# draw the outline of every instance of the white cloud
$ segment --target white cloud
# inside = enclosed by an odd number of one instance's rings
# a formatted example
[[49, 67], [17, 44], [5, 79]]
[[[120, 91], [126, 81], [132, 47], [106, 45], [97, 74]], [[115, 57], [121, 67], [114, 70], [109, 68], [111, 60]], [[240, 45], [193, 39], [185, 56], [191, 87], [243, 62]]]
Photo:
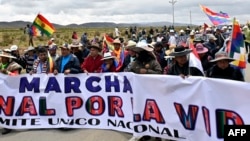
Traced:
[[[36, 14], [40, 12], [42, 14], [51, 22], [66, 25], [66, 24], [75, 23], [79, 24], [89, 22], [112, 22], [121, 23], [144, 22], [150, 22], [167, 21], [172, 22], [172, 6], [169, 2], [170, 0], [165, 1], [161, 0], [160, 1], [152, 0], [97, 0], [85, 1], [62, 0], [58, 1], [52, 0], [2, 0], [0, 3], [0, 16], [1, 14], [0, 21], [12, 21], [19, 20], [28, 21], [32, 22], [35, 18]], [[202, 24], [205, 22], [211, 25], [211, 23], [206, 16], [200, 9], [199, 4], [202, 4], [208, 7], [212, 10], [217, 11], [222, 11], [228, 13], [231, 17], [235, 17], [244, 23], [249, 19], [248, 13], [248, 9], [247, 5], [250, 5], [250, 0], [217, 1], [219, 0], [178, 0], [174, 6], [175, 10], [175, 22], [182, 23], [190, 24], [190, 12], [191, 10], [192, 24]]]

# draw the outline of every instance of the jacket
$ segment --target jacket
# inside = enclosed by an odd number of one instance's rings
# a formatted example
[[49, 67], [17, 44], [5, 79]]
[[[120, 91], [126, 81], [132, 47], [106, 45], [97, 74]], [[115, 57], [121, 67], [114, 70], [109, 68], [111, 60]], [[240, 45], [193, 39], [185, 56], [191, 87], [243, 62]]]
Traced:
[[243, 75], [240, 70], [240, 69], [237, 68], [230, 65], [229, 66], [229, 67], [225, 69], [221, 69], [216, 65], [214, 65], [214, 66], [210, 68], [207, 72], [207, 77], [216, 78], [227, 79], [240, 81], [244, 81], [244, 79]]
[[128, 67], [127, 67], [125, 71], [129, 72], [133, 72], [139, 74], [140, 74], [140, 69], [142, 68], [147, 69], [147, 74], [160, 74], [162, 73], [162, 69], [160, 65], [157, 60], [152, 60], [149, 62], [145, 64], [141, 62], [138, 61], [138, 60], [134, 60], [136, 61], [130, 63]]
[[[70, 73], [75, 74], [83, 72], [81, 70], [79, 61], [75, 55], [71, 54], [70, 53], [70, 58], [68, 62], [64, 67], [63, 71], [62, 72], [63, 72], [68, 69], [70, 69]], [[57, 72], [61, 72], [61, 67], [63, 57], [61, 56], [56, 60], [55, 65], [55, 69], [59, 71]]]
[[190, 75], [195, 76], [203, 76], [202, 72], [197, 69], [198, 68], [193, 67], [189, 67], [189, 62], [187, 61], [186, 65], [185, 63], [183, 67], [179, 66], [177, 62], [175, 63], [171, 66], [170, 67], [168, 70], [167, 74], [170, 75], [180, 75], [182, 74], [186, 76]]

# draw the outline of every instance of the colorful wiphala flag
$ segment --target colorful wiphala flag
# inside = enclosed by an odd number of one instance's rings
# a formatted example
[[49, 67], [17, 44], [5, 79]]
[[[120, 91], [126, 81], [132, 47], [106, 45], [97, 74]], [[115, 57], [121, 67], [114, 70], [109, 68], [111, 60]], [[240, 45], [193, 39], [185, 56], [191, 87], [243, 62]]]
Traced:
[[34, 27], [35, 26], [42, 32], [48, 36], [52, 35], [55, 31], [55, 29], [51, 23], [43, 16], [40, 14], [38, 14], [33, 23]]
[[[106, 52], [111, 52], [113, 53], [114, 51], [114, 47], [113, 43], [114, 39], [113, 39], [107, 35], [105, 33], [103, 41], [103, 54]], [[117, 59], [118, 64], [116, 68], [117, 72], [118, 71], [122, 68], [125, 57], [125, 52], [124, 47], [121, 47], [121, 50], [118, 56], [115, 57], [117, 57], [116, 61]]]
[[103, 53], [107, 52], [112, 51], [114, 50], [113, 39], [107, 35], [105, 33], [103, 41]]
[[229, 54], [229, 57], [233, 58], [237, 61], [233, 61], [232, 64], [242, 69], [246, 68], [246, 58], [245, 53], [244, 42], [243, 35], [241, 31], [239, 22], [234, 18], [233, 23], [232, 33], [231, 40], [231, 45], [230, 45], [228, 50]]
[[217, 12], [219, 13], [213, 11], [205, 6], [201, 5], [200, 6], [203, 12], [207, 15], [210, 20], [214, 25], [218, 25], [226, 23], [230, 21], [230, 18], [228, 14], [220, 11], [221, 12]]
[[32, 25], [31, 29], [32, 29], [33, 36], [41, 36], [41, 32], [36, 26]]

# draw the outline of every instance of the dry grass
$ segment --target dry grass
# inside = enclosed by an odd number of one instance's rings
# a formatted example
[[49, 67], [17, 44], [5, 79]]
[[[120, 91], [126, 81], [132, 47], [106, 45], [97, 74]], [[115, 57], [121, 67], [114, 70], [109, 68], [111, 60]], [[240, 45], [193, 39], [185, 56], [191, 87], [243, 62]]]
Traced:
[[[88, 37], [90, 40], [94, 38], [93, 37], [97, 36], [100, 38], [102, 37], [104, 33], [111, 35], [115, 34], [114, 33], [114, 28], [86, 28], [82, 27], [84, 28], [62, 28], [56, 29], [56, 32], [50, 37], [45, 36], [41, 37], [34, 37], [33, 39], [34, 45], [35, 47], [41, 45], [46, 45], [50, 38], [52, 38], [52, 37], [56, 39], [56, 44], [60, 45], [66, 42], [71, 44], [72, 38], [71, 40], [72, 32], [76, 31], [78, 35], [78, 39], [80, 39], [82, 34], [86, 31], [88, 33]], [[19, 46], [21, 54], [29, 45], [28, 46], [28, 42], [29, 38], [27, 34], [24, 34], [23, 30], [21, 28], [19, 29], [12, 29], [14, 28], [8, 29], [1, 29], [0, 27], [0, 49], [3, 49], [8, 48], [12, 45], [15, 44]], [[121, 32], [121, 36], [124, 37], [125, 33], [125, 28], [118, 28]], [[145, 29], [149, 32], [149, 27]], [[142, 29], [139, 26], [138, 30]], [[159, 30], [162, 27], [158, 27]]]

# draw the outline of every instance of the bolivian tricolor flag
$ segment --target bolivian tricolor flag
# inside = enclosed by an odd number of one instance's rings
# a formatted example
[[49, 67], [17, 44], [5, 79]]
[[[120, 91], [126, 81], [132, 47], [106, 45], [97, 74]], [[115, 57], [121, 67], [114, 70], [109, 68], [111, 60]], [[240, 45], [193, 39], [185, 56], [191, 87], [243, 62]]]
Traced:
[[34, 25], [42, 32], [48, 36], [52, 35], [55, 31], [55, 29], [51, 23], [44, 17], [40, 14], [38, 14], [33, 23], [33, 25]]

